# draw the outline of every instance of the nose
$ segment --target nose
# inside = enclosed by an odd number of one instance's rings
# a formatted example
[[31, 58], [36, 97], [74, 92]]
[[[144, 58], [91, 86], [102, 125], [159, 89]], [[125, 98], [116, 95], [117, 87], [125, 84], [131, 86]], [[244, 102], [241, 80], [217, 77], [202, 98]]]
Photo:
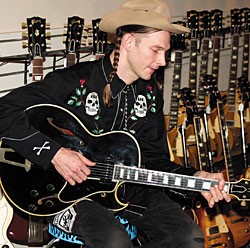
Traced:
[[166, 53], [161, 53], [163, 54], [159, 54], [158, 57], [158, 61], [157, 61], [160, 66], [165, 66], [166, 64]]

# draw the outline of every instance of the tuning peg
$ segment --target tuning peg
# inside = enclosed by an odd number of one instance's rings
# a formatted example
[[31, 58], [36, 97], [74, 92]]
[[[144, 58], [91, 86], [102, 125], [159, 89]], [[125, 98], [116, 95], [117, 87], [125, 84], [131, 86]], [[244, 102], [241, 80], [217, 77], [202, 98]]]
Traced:
[[51, 42], [46, 42], [46, 49], [51, 49]]
[[24, 48], [28, 48], [28, 43], [26, 42], [22, 42], [22, 47]]
[[22, 32], [22, 39], [28, 39], [28, 33], [26, 32]]
[[27, 29], [27, 23], [23, 22], [22, 23], [21, 25], [22, 29]]
[[68, 24], [64, 24], [64, 28], [67, 28], [68, 26]]
[[45, 26], [46, 24], [46, 29], [50, 29], [50, 23], [46, 23]]
[[51, 33], [50, 32], [46, 32], [46, 39], [50, 40], [51, 38]]

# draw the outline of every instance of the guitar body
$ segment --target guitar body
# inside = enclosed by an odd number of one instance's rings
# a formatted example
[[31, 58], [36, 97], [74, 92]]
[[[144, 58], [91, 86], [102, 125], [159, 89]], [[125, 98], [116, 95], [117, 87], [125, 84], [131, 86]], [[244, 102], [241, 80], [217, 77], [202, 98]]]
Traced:
[[[99, 178], [102, 176], [103, 180], [87, 180], [87, 182], [74, 186], [70, 186], [57, 172], [52, 165], [47, 171], [35, 165], [30, 166], [24, 163], [27, 161], [12, 150], [7, 148], [3, 148], [5, 161], [1, 162], [1, 182], [4, 192], [14, 205], [23, 211], [37, 216], [41, 215], [54, 214], [70, 206], [80, 198], [99, 191], [98, 187], [101, 185], [102, 191], [108, 192], [113, 190], [114, 186], [111, 182], [111, 178], [105, 176], [111, 165], [118, 164], [125, 164], [128, 166], [138, 166], [140, 163], [140, 156], [137, 144], [133, 136], [121, 131], [116, 131], [100, 135], [92, 135], [74, 115], [62, 108], [57, 107], [53, 105], [38, 105], [27, 110], [27, 114], [33, 126], [66, 147], [80, 152], [90, 159], [98, 164], [92, 171], [90, 178]], [[20, 166], [10, 165], [7, 161], [16, 161]], [[16, 180], [10, 180], [10, 178], [16, 178]]]
[[201, 228], [203, 232], [205, 240], [205, 243], [204, 247], [206, 248], [215, 247], [234, 247], [233, 238], [232, 234], [225, 221], [221, 212], [218, 204], [214, 204], [216, 205], [212, 208], [209, 208], [207, 204], [204, 199], [196, 199], [195, 206], [195, 211], [198, 221], [199, 225]]
[[[9, 240], [17, 244], [33, 246], [40, 246], [45, 245], [51, 240], [51, 236], [49, 234], [47, 228], [47, 224], [44, 222], [44, 218], [26, 215], [22, 213], [15, 208], [15, 214], [14, 214], [10, 223], [7, 230]], [[33, 240], [31, 240], [31, 235], [33, 238]]]
[[229, 203], [224, 202], [223, 209], [223, 216], [225, 220], [227, 225], [231, 231], [233, 235], [234, 243], [234, 247], [241, 247], [247, 244], [250, 240], [250, 234], [249, 236], [250, 228], [250, 220], [249, 207], [246, 205], [245, 207], [240, 205], [238, 201], [233, 200]]

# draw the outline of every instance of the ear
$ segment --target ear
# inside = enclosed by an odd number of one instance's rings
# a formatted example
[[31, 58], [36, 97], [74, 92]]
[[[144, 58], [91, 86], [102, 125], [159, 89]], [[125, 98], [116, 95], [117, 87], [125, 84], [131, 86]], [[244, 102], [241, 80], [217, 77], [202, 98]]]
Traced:
[[122, 46], [127, 50], [130, 50], [132, 45], [133, 45], [134, 41], [134, 36], [132, 34], [128, 33], [127, 33], [123, 35], [121, 42]]

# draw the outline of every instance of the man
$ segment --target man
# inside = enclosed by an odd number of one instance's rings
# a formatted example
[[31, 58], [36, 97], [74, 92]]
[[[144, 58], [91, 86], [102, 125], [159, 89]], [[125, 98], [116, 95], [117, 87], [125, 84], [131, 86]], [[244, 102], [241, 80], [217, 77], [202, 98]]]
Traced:
[[[116, 33], [117, 39], [114, 50], [99, 61], [80, 63], [68, 69], [61, 70], [48, 74], [44, 80], [15, 90], [0, 100], [0, 132], [3, 142], [37, 165], [44, 168], [53, 167], [71, 185], [79, 184], [87, 180], [96, 165], [94, 159], [87, 158], [81, 152], [65, 147], [32, 126], [28, 117], [24, 110], [32, 105], [48, 103], [62, 106], [75, 113], [90, 132], [98, 135], [119, 130], [132, 134], [138, 142], [140, 149], [142, 165], [149, 169], [192, 175], [206, 178], [217, 179], [220, 183], [211, 189], [210, 193], [203, 193], [210, 207], [220, 200], [230, 201], [230, 196], [223, 191], [224, 181], [222, 174], [218, 173], [197, 172], [193, 169], [185, 169], [169, 161], [166, 138], [162, 96], [155, 81], [150, 77], [158, 68], [166, 64], [166, 52], [170, 47], [170, 32], [176, 33], [189, 32], [185, 27], [170, 24], [170, 13], [168, 5], [159, 0], [130, 0], [125, 2], [116, 10], [104, 16], [100, 24], [100, 29], [106, 32]], [[150, 241], [142, 247], [183, 247], [187, 248], [203, 247], [203, 235], [200, 229], [182, 210], [179, 205], [166, 196], [159, 188], [137, 185], [126, 184], [121, 186], [117, 192], [118, 198], [125, 202], [129, 202], [129, 206], [116, 214], [128, 221], [146, 234]], [[115, 217], [109, 207], [116, 205], [116, 201], [111, 198], [108, 206], [103, 206], [97, 201], [81, 201], [65, 211], [60, 213], [51, 220], [59, 229], [75, 234], [86, 243], [87, 247], [102, 248], [128, 248], [133, 246], [124, 228]], [[34, 147], [42, 147], [45, 143], [48, 149], [42, 149], [40, 153], [34, 151]], [[126, 147], [121, 147], [122, 152]]]

